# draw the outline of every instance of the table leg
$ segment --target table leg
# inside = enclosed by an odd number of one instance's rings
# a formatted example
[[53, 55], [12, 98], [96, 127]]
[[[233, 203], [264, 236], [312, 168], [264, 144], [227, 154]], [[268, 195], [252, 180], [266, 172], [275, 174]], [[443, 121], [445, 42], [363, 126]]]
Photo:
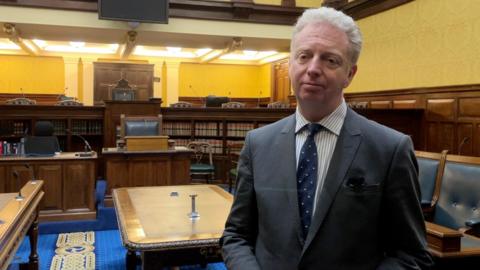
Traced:
[[127, 270], [135, 270], [136, 268], [137, 263], [137, 259], [136, 252], [132, 250], [128, 250], [127, 252], [126, 259], [126, 266]]
[[38, 270], [39, 268], [39, 263], [37, 250], [38, 234], [38, 223], [39, 225], [38, 218], [38, 211], [36, 211], [35, 218], [35, 219], [29, 229], [28, 232], [30, 243], [30, 249], [31, 249], [29, 257], [29, 264], [28, 269], [31, 270]]

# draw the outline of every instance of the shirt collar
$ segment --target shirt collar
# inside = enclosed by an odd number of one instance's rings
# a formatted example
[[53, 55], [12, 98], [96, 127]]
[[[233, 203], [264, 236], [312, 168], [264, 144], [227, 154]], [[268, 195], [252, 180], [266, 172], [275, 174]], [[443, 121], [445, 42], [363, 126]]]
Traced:
[[[338, 136], [339, 136], [342, 125], [346, 116], [347, 110], [347, 106], [343, 98], [341, 104], [331, 113], [316, 123], [320, 124], [326, 129]], [[301, 113], [297, 106], [295, 114], [296, 121], [295, 134], [296, 134], [303, 129], [303, 127], [310, 123]]]

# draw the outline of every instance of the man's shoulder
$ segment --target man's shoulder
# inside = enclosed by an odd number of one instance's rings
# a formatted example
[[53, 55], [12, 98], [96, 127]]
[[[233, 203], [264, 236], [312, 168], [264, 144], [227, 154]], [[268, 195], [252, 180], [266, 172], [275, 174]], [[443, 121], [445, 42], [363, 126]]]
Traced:
[[286, 117], [269, 124], [260, 127], [256, 129], [250, 131], [252, 137], [253, 136], [261, 135], [263, 136], [266, 134], [276, 134], [283, 131], [287, 131], [291, 128], [295, 128], [295, 115], [293, 114], [291, 115]]
[[355, 127], [361, 130], [362, 134], [367, 135], [394, 138], [400, 138], [406, 136], [405, 134], [390, 127], [386, 126], [364, 116], [359, 114], [352, 110], [349, 112], [351, 119], [351, 123], [353, 123]]

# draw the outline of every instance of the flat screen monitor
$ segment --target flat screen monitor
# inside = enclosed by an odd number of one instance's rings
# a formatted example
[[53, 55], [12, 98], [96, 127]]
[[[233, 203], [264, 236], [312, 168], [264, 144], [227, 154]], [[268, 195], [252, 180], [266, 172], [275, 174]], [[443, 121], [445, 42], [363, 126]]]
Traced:
[[225, 103], [229, 102], [229, 98], [224, 96], [212, 96], [212, 95], [206, 97], [205, 107], [221, 107], [223, 103]]
[[159, 23], [168, 24], [168, 12], [169, 0], [98, 0], [98, 9], [99, 19], [118, 20], [134, 22], [140, 22]]

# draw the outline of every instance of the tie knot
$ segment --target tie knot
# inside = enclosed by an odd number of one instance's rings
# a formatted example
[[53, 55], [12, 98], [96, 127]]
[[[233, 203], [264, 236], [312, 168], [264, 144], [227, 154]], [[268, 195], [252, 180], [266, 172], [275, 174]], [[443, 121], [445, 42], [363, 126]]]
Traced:
[[307, 136], [313, 136], [320, 131], [323, 127], [322, 125], [314, 123], [309, 123], [311, 124], [308, 124], [309, 135]]

